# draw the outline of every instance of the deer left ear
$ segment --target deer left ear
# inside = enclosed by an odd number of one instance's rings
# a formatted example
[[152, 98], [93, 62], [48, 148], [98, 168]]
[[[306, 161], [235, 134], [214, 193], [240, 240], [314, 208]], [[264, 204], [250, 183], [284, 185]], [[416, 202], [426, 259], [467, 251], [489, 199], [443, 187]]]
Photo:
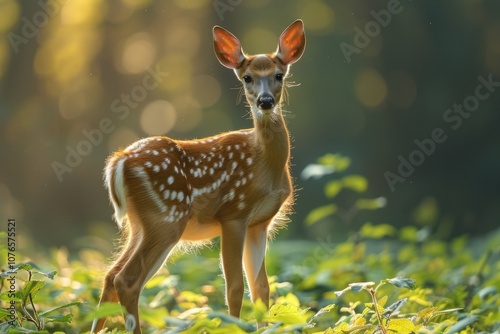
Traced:
[[279, 39], [278, 49], [276, 52], [276, 56], [281, 60], [284, 65], [289, 65], [294, 63], [299, 60], [302, 55], [304, 51], [306, 42], [305, 37], [304, 26], [303, 21], [299, 19], [294, 22], [288, 27], [284, 31], [281, 35]]
[[222, 65], [228, 68], [233, 69], [238, 69], [241, 65], [245, 58], [242, 50], [240, 41], [232, 34], [228, 31], [221, 27], [215, 26], [213, 29], [214, 46], [214, 50], [218, 59]]

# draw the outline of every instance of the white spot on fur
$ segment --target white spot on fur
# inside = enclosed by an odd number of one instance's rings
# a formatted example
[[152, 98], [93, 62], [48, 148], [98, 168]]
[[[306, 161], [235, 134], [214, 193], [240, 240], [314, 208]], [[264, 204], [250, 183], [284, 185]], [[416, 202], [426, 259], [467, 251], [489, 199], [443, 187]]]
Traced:
[[166, 212], [167, 208], [166, 206], [161, 199], [158, 193], [154, 190], [150, 181], [148, 175], [144, 170], [143, 168], [138, 166], [134, 168], [136, 175], [142, 179], [142, 184], [151, 198], [162, 212]]

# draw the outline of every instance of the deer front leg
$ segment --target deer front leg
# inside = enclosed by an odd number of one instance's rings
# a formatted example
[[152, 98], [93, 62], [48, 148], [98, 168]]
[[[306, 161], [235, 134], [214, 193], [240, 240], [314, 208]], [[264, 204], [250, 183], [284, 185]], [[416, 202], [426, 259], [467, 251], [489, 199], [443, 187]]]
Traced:
[[259, 299], [269, 308], [269, 286], [265, 263], [265, 257], [267, 245], [267, 224], [261, 224], [248, 229], [245, 241], [243, 258], [245, 271], [248, 284], [250, 291], [251, 298], [254, 303]]
[[239, 317], [242, 305], [242, 301], [244, 292], [244, 285], [242, 264], [243, 246], [245, 241], [246, 227], [240, 220], [222, 223], [221, 250], [222, 264], [226, 286], [226, 300], [229, 310], [229, 314], [235, 317]]

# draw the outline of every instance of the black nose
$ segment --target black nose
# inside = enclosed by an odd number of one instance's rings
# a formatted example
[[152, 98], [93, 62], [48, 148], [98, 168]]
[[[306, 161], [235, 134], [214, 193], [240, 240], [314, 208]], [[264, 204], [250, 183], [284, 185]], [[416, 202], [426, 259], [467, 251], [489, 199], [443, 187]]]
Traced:
[[259, 109], [266, 110], [271, 109], [273, 108], [275, 104], [273, 96], [269, 94], [262, 94], [258, 99], [257, 104], [259, 108]]

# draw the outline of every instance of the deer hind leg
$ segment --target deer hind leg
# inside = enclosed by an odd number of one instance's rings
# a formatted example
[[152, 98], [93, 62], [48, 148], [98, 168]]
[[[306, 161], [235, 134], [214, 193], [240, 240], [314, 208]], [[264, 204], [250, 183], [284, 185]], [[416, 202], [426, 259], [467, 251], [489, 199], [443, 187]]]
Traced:
[[169, 223], [157, 220], [145, 222], [145, 221], [140, 222], [144, 229], [136, 247], [127, 261], [123, 264], [123, 268], [117, 273], [113, 281], [119, 301], [125, 307], [127, 314], [125, 318], [126, 329], [136, 334], [141, 334], [138, 309], [139, 296], [145, 284], [158, 270], [166, 260], [169, 254], [178, 242], [186, 221], [178, 221], [173, 223]]
[[244, 290], [243, 270], [242, 266], [243, 246], [245, 239], [246, 227], [242, 226], [241, 220], [222, 223], [221, 248], [221, 254], [224, 276], [226, 284], [226, 300], [229, 310], [229, 314], [235, 317], [239, 317], [240, 315]]
[[259, 299], [268, 307], [269, 305], [269, 286], [265, 263], [265, 257], [267, 245], [267, 224], [260, 224], [249, 228], [246, 235], [244, 247], [244, 253], [243, 258], [246, 277], [250, 292], [251, 298], [254, 303]]
[[[99, 303], [101, 305], [106, 302], [115, 302], [115, 303], [119, 301], [117, 292], [115, 288], [114, 281], [115, 277], [122, 269], [125, 264], [129, 259], [132, 255], [136, 248], [138, 244], [137, 232], [133, 231], [129, 231], [129, 234], [127, 243], [125, 246], [123, 251], [119, 257], [108, 271], [105, 277], [103, 287], [102, 294]], [[99, 319], [95, 319], [92, 325], [91, 333], [96, 333], [100, 331], [104, 326], [107, 318], [101, 318]]]

